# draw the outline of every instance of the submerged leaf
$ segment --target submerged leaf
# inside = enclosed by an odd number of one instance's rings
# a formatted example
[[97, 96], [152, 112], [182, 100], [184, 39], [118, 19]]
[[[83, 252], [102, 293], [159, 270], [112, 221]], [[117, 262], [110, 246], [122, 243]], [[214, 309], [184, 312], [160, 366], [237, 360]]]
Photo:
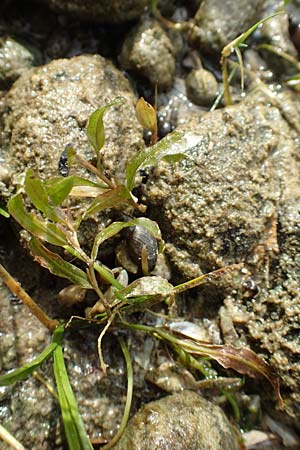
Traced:
[[88, 123], [87, 130], [87, 134], [89, 141], [94, 149], [97, 156], [98, 156], [99, 152], [103, 146], [105, 141], [105, 134], [103, 120], [103, 116], [106, 110], [116, 104], [124, 101], [124, 97], [118, 97], [111, 102], [103, 107], [96, 110], [90, 117]]
[[21, 194], [16, 194], [9, 200], [7, 205], [10, 213], [19, 224], [26, 230], [38, 238], [51, 244], [63, 247], [68, 245], [68, 241], [67, 236], [63, 230], [58, 225], [44, 221], [39, 219], [34, 215], [27, 212], [24, 206], [22, 196]]
[[[114, 291], [117, 298], [120, 293], [122, 296], [122, 311], [126, 311], [126, 313], [132, 313], [145, 310], [156, 304], [164, 301], [168, 302], [173, 298], [174, 292], [174, 287], [164, 278], [157, 276], [145, 276], [136, 280], [129, 285], [118, 292]], [[126, 302], [127, 299], [127, 306]]]
[[230, 368], [241, 374], [249, 376], [254, 378], [259, 376], [263, 376], [270, 382], [274, 389], [278, 401], [281, 408], [284, 404], [284, 403], [280, 393], [279, 382], [278, 378], [273, 373], [269, 365], [260, 357], [254, 352], [246, 347], [238, 348], [226, 345], [214, 345], [200, 341], [186, 340], [180, 340], [180, 345], [187, 351], [193, 354], [203, 355], [208, 356], [215, 360], [226, 369]]
[[137, 154], [128, 164], [126, 170], [126, 178], [127, 186], [130, 191], [133, 189], [136, 174], [138, 169], [140, 169], [154, 165], [163, 158], [178, 155], [182, 156], [199, 142], [200, 137], [189, 131], [176, 131], [171, 133], [154, 145], [139, 152]]
[[25, 191], [33, 205], [40, 211], [49, 219], [55, 222], [63, 222], [63, 216], [62, 212], [55, 208], [55, 205], [52, 206], [49, 201], [49, 196], [44, 183], [40, 178], [36, 177], [31, 169], [28, 169], [26, 173], [24, 187]]
[[74, 176], [69, 176], [67, 177], [56, 177], [52, 178], [46, 182], [46, 189], [51, 200], [54, 205], [57, 206], [63, 203], [63, 202], [67, 197], [71, 191], [73, 187], [74, 183]]
[[52, 274], [68, 279], [72, 283], [80, 286], [87, 289], [91, 289], [92, 287], [87, 278], [87, 274], [76, 266], [66, 261], [60, 256], [56, 253], [52, 252], [40, 243], [38, 239], [32, 238], [29, 244], [30, 249], [32, 254], [37, 262], [43, 267], [47, 268]]
[[147, 218], [138, 218], [123, 222], [114, 222], [98, 233], [95, 238], [91, 255], [91, 257], [94, 261], [97, 257], [99, 246], [106, 240], [116, 235], [123, 229], [127, 227], [138, 226], [142, 226], [154, 236], [157, 240], [161, 240], [161, 233], [157, 223]]
[[118, 185], [116, 188], [108, 190], [99, 196], [98, 195], [85, 212], [83, 218], [86, 219], [91, 216], [97, 214], [101, 211], [107, 208], [111, 208], [130, 203], [131, 204], [135, 204], [130, 193], [126, 187], [122, 185]]

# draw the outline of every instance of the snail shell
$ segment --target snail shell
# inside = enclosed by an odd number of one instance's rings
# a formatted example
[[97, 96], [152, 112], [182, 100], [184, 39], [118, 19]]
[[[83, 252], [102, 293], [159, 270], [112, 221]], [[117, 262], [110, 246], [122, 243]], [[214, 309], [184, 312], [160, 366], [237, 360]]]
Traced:
[[[143, 272], [151, 272], [154, 268], [156, 264], [157, 260], [158, 252], [158, 243], [156, 238], [143, 227], [137, 225], [133, 227], [128, 227], [125, 231], [126, 242], [129, 256], [133, 262], [142, 268]], [[143, 264], [146, 257], [147, 267]]]

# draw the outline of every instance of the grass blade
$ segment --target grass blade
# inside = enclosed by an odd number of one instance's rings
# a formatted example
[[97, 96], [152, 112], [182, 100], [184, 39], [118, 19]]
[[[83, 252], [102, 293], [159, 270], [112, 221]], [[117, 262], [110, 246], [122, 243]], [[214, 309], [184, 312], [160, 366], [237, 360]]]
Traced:
[[83, 421], [78, 409], [77, 403], [69, 380], [64, 361], [63, 353], [61, 343], [61, 339], [54, 351], [54, 360], [53, 367], [62, 415], [66, 435], [69, 447], [69, 450], [93, 450], [92, 445], [86, 433]]
[[52, 342], [33, 360], [29, 363], [26, 364], [22, 367], [12, 371], [0, 377], [0, 386], [7, 386], [15, 383], [16, 382], [25, 378], [34, 372], [46, 359], [50, 357], [57, 346], [57, 340], [59, 336], [63, 334], [63, 327], [59, 326], [55, 331]]
[[119, 338], [119, 342], [121, 347], [126, 364], [127, 376], [127, 391], [126, 402], [123, 415], [122, 421], [118, 431], [111, 441], [101, 449], [104, 450], [108, 450], [112, 448], [119, 440], [123, 433], [129, 418], [130, 410], [132, 401], [133, 389], [133, 369], [130, 354], [123, 338]]
[[24, 446], [18, 441], [17, 441], [15, 437], [9, 433], [0, 423], [0, 439], [1, 439], [8, 444], [8, 446], [14, 450], [26, 450]]

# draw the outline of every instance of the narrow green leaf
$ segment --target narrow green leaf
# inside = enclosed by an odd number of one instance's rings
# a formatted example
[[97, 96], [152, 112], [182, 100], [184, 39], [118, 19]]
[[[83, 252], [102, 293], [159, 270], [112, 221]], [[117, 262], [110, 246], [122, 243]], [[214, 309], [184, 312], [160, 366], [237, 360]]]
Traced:
[[178, 155], [181, 157], [199, 141], [200, 137], [189, 131], [176, 131], [169, 134], [157, 143], [137, 153], [135, 157], [128, 163], [126, 170], [126, 177], [127, 187], [130, 192], [133, 188], [136, 174], [138, 169], [141, 169], [145, 167], [154, 165], [163, 158]]
[[8, 212], [0, 207], [0, 215], [4, 216], [5, 218], [9, 218], [10, 216]]
[[52, 341], [37, 357], [30, 362], [26, 364], [22, 367], [12, 371], [0, 377], [0, 386], [7, 386], [25, 378], [35, 371], [47, 358], [49, 358], [57, 346], [57, 337], [63, 333], [63, 327], [59, 326], [55, 331]]
[[65, 365], [61, 343], [58, 344], [54, 352], [54, 360], [53, 367], [62, 415], [64, 426], [69, 448], [69, 450], [93, 450], [92, 445], [86, 433], [83, 421], [78, 408], [77, 404], [68, 376]]
[[71, 191], [73, 187], [74, 183], [74, 176], [70, 176], [66, 177], [58, 177], [52, 178], [46, 182], [45, 187], [50, 198], [53, 204], [53, 205], [57, 206], [63, 203], [63, 202], [67, 197]]
[[111, 189], [96, 197], [84, 214], [83, 218], [86, 219], [89, 217], [94, 215], [107, 208], [111, 208], [119, 206], [128, 203], [133, 203], [133, 201], [130, 193], [126, 187], [119, 184], [115, 189]]
[[28, 169], [26, 173], [24, 187], [25, 191], [33, 205], [40, 211], [49, 219], [55, 222], [62, 222], [63, 217], [55, 207], [50, 205], [48, 193], [44, 185], [44, 183], [40, 178], [36, 177], [31, 169]]
[[62, 228], [54, 224], [39, 219], [34, 215], [27, 212], [24, 206], [22, 196], [21, 194], [17, 194], [9, 200], [7, 205], [10, 213], [15, 220], [26, 230], [38, 238], [51, 244], [64, 247], [66, 245], [68, 245], [67, 237]]
[[89, 141], [94, 149], [97, 156], [98, 157], [99, 152], [103, 146], [105, 141], [105, 134], [103, 120], [103, 116], [106, 110], [116, 104], [124, 101], [124, 97], [118, 97], [111, 102], [103, 107], [96, 110], [90, 117], [88, 123], [87, 130], [87, 134]]
[[29, 243], [30, 250], [35, 259], [41, 266], [47, 268], [52, 274], [68, 279], [72, 283], [80, 286], [87, 289], [91, 289], [92, 287], [87, 278], [87, 274], [76, 266], [64, 260], [62, 257], [43, 246], [39, 240], [32, 238]]

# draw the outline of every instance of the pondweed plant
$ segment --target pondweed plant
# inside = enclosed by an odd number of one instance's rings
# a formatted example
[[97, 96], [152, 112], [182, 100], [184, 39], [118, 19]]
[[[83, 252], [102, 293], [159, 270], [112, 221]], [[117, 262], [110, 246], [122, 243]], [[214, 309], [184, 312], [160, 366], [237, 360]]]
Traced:
[[[36, 261], [56, 276], [66, 278], [74, 289], [82, 292], [91, 291], [95, 294], [95, 307], [88, 317], [71, 317], [66, 321], [50, 319], [47, 315], [8, 273], [1, 265], [0, 274], [7, 287], [22, 300], [36, 317], [53, 333], [52, 341], [39, 356], [26, 365], [0, 377], [0, 386], [9, 385], [32, 374], [47, 358], [53, 357], [53, 368], [66, 436], [70, 450], [92, 450], [92, 445], [86, 433], [68, 377], [64, 361], [62, 342], [65, 328], [85, 327], [88, 323], [100, 328], [98, 346], [101, 369], [106, 373], [106, 366], [102, 356], [101, 341], [110, 326], [114, 323], [114, 331], [128, 329], [147, 333], [168, 344], [186, 365], [199, 371], [205, 377], [211, 374], [202, 362], [201, 357], [211, 358], [226, 368], [231, 368], [246, 376], [265, 376], [274, 387], [277, 398], [282, 406], [278, 380], [273, 375], [268, 365], [252, 351], [246, 348], [240, 349], [223, 345], [214, 345], [198, 340], [188, 328], [168, 327], [168, 318], [164, 326], [149, 326], [130, 319], [135, 312], [149, 310], [161, 301], [171, 305], [178, 293], [217, 279], [227, 272], [240, 269], [241, 265], [228, 266], [176, 286], [160, 276], [151, 276], [147, 263], [148, 253], [147, 245], [140, 245], [140, 275], [128, 285], [122, 280], [120, 268], [107, 268], [99, 258], [99, 249], [104, 242], [129, 227], [141, 227], [159, 243], [158, 248], [162, 249], [161, 233], [157, 223], [146, 217], [134, 217], [127, 221], [114, 221], [96, 234], [90, 253], [86, 252], [79, 243], [78, 233], [80, 225], [83, 221], [108, 209], [116, 208], [120, 211], [137, 211], [139, 215], [145, 212], [145, 206], [140, 204], [132, 193], [138, 171], [163, 159], [173, 162], [183, 157], [193, 141], [194, 136], [183, 132], [174, 132], [159, 142], [139, 152], [127, 165], [125, 182], [106, 175], [102, 165], [101, 152], [105, 139], [103, 116], [107, 109], [124, 100], [119, 97], [109, 104], [97, 110], [90, 117], [87, 128], [87, 136], [96, 156], [91, 162], [81, 157], [71, 144], [65, 149], [64, 174], [44, 181], [36, 176], [31, 169], [27, 170], [24, 183], [8, 202], [7, 207], [9, 213], [29, 235], [28, 245], [31, 253]], [[124, 340], [120, 338], [119, 342], [126, 362], [128, 381], [126, 407], [119, 431], [112, 441], [102, 448], [108, 449], [112, 447], [121, 436], [129, 416], [133, 385], [131, 360]], [[153, 111], [145, 101], [139, 101], [138, 115], [142, 124], [146, 125], [155, 133], [156, 127]], [[75, 216], [71, 206], [73, 196], [86, 199], [81, 215]], [[87, 176], [69, 174], [70, 169], [78, 166], [86, 170]]]

